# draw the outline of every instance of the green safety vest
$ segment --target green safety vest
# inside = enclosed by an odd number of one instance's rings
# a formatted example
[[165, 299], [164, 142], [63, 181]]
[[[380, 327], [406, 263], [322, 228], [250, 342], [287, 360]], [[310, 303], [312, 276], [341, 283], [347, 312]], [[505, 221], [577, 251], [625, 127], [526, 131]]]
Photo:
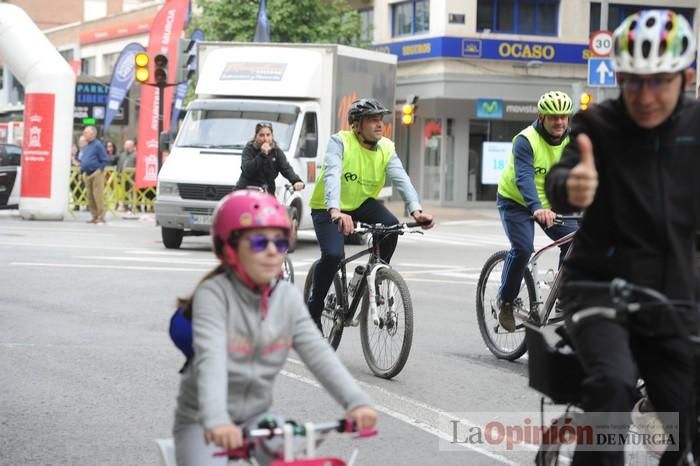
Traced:
[[[362, 146], [355, 134], [351, 131], [339, 131], [338, 135], [342, 139], [344, 150], [342, 160], [342, 170], [340, 178], [340, 211], [354, 211], [366, 200], [370, 198], [377, 198], [385, 183], [386, 174], [388, 163], [395, 152], [394, 143], [387, 138], [383, 138], [379, 141], [375, 150], [370, 150]], [[325, 199], [324, 170], [322, 166], [310, 200], [311, 209], [327, 209]]]
[[[550, 170], [560, 159], [563, 151], [569, 141], [568, 135], [563, 139], [559, 145], [555, 146], [550, 145], [537, 131], [534, 126], [530, 125], [512, 139], [513, 145], [518, 137], [522, 135], [527, 139], [531, 146], [534, 156], [533, 164], [534, 168], [534, 182], [542, 208], [549, 209], [551, 205], [545, 194], [545, 179], [546, 175]], [[526, 206], [524, 199], [517, 186], [515, 178], [515, 158], [512, 152], [505, 167], [501, 174], [498, 185], [498, 194], [515, 202], [523, 206]]]

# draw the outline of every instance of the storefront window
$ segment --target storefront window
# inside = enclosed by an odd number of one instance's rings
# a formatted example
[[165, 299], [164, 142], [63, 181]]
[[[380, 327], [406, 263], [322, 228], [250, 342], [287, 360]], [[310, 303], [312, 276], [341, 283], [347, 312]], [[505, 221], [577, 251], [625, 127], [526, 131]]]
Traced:
[[424, 125], [424, 147], [422, 195], [423, 199], [433, 201], [440, 201], [441, 165], [442, 124], [440, 119], [426, 119]]

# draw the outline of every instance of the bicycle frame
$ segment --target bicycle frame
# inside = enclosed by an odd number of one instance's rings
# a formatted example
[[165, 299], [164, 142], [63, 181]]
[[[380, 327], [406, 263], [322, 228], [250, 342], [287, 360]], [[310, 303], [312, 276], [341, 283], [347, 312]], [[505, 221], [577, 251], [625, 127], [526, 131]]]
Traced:
[[[340, 304], [343, 310], [344, 321], [344, 325], [349, 325], [356, 326], [359, 322], [359, 317], [358, 310], [360, 301], [367, 286], [369, 278], [377, 265], [388, 267], [390, 266], [381, 260], [379, 252], [379, 241], [375, 241], [374, 234], [372, 237], [372, 245], [368, 248], [361, 251], [341, 261], [339, 267], [341, 275], [341, 284], [342, 296], [340, 300]], [[347, 264], [365, 255], [369, 255], [366, 269], [358, 284], [351, 302], [348, 302]]]
[[[539, 277], [538, 260], [544, 253], [555, 247], [559, 247], [572, 241], [576, 232], [576, 230], [543, 247], [536, 251], [528, 262], [528, 267], [531, 272], [535, 286], [535, 302], [531, 304], [530, 314], [537, 316], [538, 321], [543, 324], [547, 321], [557, 298], [557, 293], [561, 280], [561, 267], [559, 267], [551, 284], [549, 293], [543, 307], [540, 307], [543, 303], [539, 287]], [[564, 258], [568, 257], [571, 253], [572, 248], [570, 246]]]

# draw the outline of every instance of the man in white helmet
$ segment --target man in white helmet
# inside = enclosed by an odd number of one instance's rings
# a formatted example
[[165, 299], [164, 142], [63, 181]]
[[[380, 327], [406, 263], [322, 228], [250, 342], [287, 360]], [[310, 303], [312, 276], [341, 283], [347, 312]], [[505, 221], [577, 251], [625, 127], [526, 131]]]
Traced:
[[[685, 86], [692, 83], [693, 71], [689, 68], [695, 58], [695, 36], [686, 19], [670, 10], [646, 10], [628, 17], [614, 32], [614, 62], [621, 91], [619, 99], [606, 101], [574, 116], [572, 120], [572, 141], [546, 179], [547, 194], [554, 208], [561, 211], [587, 209], [572, 248], [572, 253], [565, 262], [566, 282], [583, 280], [606, 282], [616, 278], [659, 291], [672, 299], [696, 302], [700, 296], [700, 286], [694, 263], [695, 235], [700, 223], [700, 103], [683, 97]], [[695, 391], [693, 350], [679, 327], [697, 332], [697, 313], [657, 309], [631, 315], [626, 324], [607, 319], [590, 319], [576, 325], [567, 321], [568, 330], [586, 374], [582, 389], [582, 405], [587, 412], [629, 412], [635, 401], [635, 385], [639, 375], [644, 379], [651, 402], [658, 412], [678, 413], [680, 430], [675, 448], [668, 448], [658, 464], [677, 465], [694, 432], [691, 406]], [[612, 307], [609, 292], [569, 292], [561, 298], [566, 311], [574, 313], [587, 308]], [[616, 451], [585, 451], [578, 447], [573, 465], [624, 465], [624, 452], [621, 447]], [[611, 421], [620, 419], [606, 414]]]

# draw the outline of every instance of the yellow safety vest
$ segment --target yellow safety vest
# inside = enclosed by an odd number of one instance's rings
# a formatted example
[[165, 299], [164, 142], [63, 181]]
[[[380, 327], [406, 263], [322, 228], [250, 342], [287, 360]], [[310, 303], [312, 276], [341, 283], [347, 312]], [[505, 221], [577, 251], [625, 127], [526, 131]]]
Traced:
[[[545, 195], [545, 179], [546, 175], [550, 170], [560, 159], [563, 151], [569, 141], [568, 135], [563, 139], [559, 145], [555, 146], [550, 145], [537, 131], [534, 126], [530, 125], [515, 136], [512, 141], [514, 145], [516, 140], [521, 135], [527, 139], [531, 146], [534, 157], [533, 161], [534, 171], [534, 181], [538, 196], [543, 208], [548, 209], [552, 206]], [[524, 199], [517, 186], [515, 178], [515, 158], [512, 152], [505, 167], [501, 174], [498, 185], [498, 194], [519, 204], [526, 207]]]
[[[394, 143], [387, 138], [383, 138], [379, 141], [375, 150], [370, 150], [361, 145], [356, 135], [351, 131], [339, 131], [338, 135], [342, 139], [344, 150], [342, 160], [342, 170], [340, 178], [340, 207], [342, 211], [354, 211], [366, 200], [370, 198], [377, 198], [385, 183], [387, 167], [392, 156], [395, 152]], [[322, 166], [310, 200], [311, 209], [327, 209], [325, 198], [324, 171]]]

